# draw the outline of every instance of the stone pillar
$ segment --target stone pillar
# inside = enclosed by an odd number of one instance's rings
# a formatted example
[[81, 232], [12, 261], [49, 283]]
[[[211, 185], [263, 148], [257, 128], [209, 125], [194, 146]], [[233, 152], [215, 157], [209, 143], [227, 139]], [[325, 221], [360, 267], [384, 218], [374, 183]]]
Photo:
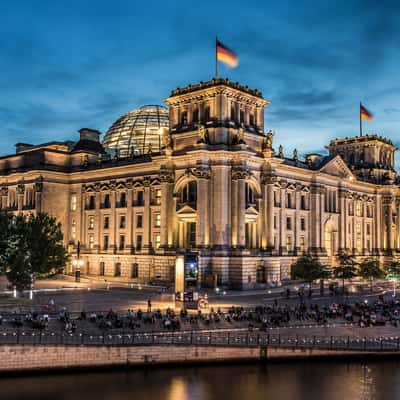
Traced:
[[246, 176], [244, 171], [235, 171], [235, 177], [237, 180], [238, 190], [237, 205], [238, 203], [237, 210], [237, 230], [238, 234], [237, 239], [237, 244], [239, 248], [246, 248], [245, 221], [246, 206], [245, 199], [245, 178]]
[[237, 179], [232, 179], [232, 191], [231, 196], [232, 212], [231, 216], [232, 226], [232, 231], [231, 240], [232, 246], [236, 248], [238, 245], [238, 183]]
[[264, 215], [262, 230], [263, 237], [262, 238], [262, 246], [265, 247], [268, 251], [272, 251], [274, 248], [274, 183], [276, 179], [275, 177], [267, 175], [262, 177], [262, 180], [264, 184], [263, 191], [263, 203]]
[[287, 223], [286, 216], [287, 218], [286, 211], [286, 183], [282, 183], [280, 197], [281, 197], [280, 202], [281, 209], [280, 210], [280, 231], [279, 250], [280, 254], [284, 255], [287, 254], [286, 239], [287, 235], [286, 233]]
[[95, 248], [98, 252], [99, 251], [101, 247], [101, 239], [100, 235], [102, 227], [101, 226], [101, 222], [102, 224], [100, 213], [101, 195], [100, 191], [96, 189], [95, 196], [95, 200], [94, 221], [94, 250]]
[[118, 224], [116, 210], [116, 193], [115, 188], [111, 183], [109, 188], [113, 187], [110, 193], [110, 231], [109, 229], [110, 235], [109, 240], [111, 252], [114, 253], [116, 252], [118, 247], [117, 228]]
[[2, 186], [1, 189], [1, 209], [4, 210], [8, 208], [8, 187], [6, 186]]
[[209, 206], [208, 208], [209, 200], [209, 184], [211, 173], [209, 169], [205, 167], [197, 167], [194, 171], [194, 173], [197, 178], [198, 189], [197, 194], [197, 209], [196, 232], [196, 246], [201, 247], [205, 247], [209, 245]]
[[381, 253], [382, 247], [382, 212], [381, 195], [377, 194], [375, 195], [374, 210], [374, 246], [373, 250], [375, 254], [379, 255]]
[[22, 183], [21, 183], [17, 185], [17, 191], [16, 189], [17, 197], [17, 208], [19, 212], [22, 212], [24, 207], [24, 203], [25, 185]]
[[151, 201], [151, 194], [150, 179], [146, 178], [143, 180], [144, 192], [144, 202], [143, 225], [143, 248], [145, 252], [149, 252], [152, 248], [151, 237], [151, 209], [150, 205]]
[[212, 167], [213, 178], [212, 182], [213, 192], [212, 202], [213, 208], [213, 246], [217, 249], [223, 249], [229, 246], [230, 242], [229, 238], [230, 234], [229, 223], [229, 214], [230, 204], [228, 195], [229, 195], [230, 182], [229, 175], [229, 165], [216, 165]]
[[127, 204], [126, 219], [126, 247], [128, 250], [131, 254], [135, 245], [134, 243], [133, 232], [133, 192], [132, 183], [130, 180], [127, 185], [127, 196], [126, 200]]
[[320, 235], [321, 228], [320, 224], [321, 218], [320, 193], [320, 189], [319, 185], [313, 184], [311, 185], [310, 200], [310, 219], [309, 223], [310, 231], [310, 249], [314, 254], [318, 254], [321, 250], [321, 246]]
[[173, 216], [175, 212], [174, 206], [173, 193], [174, 175], [172, 171], [162, 168], [160, 172], [161, 190], [161, 200], [160, 213], [161, 223], [160, 232], [161, 248], [167, 249], [173, 247]]
[[339, 213], [340, 211], [339, 220], [339, 251], [342, 252], [346, 252], [346, 244], [347, 230], [346, 219], [347, 213], [346, 200], [347, 192], [345, 189], [341, 188], [339, 190]]

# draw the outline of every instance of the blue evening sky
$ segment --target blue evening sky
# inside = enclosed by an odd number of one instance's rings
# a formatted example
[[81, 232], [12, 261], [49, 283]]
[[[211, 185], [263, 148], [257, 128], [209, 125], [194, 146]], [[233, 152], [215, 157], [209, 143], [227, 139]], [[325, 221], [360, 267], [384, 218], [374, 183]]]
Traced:
[[360, 99], [375, 116], [373, 123], [364, 122], [365, 133], [381, 133], [399, 144], [400, 120], [400, 1], [352, 0], [241, 1], [229, 0], [176, 1], [98, 0], [39, 0], [1, 0], [0, 6], [0, 123], [2, 138], [0, 154], [12, 153], [16, 142], [39, 143], [52, 140], [77, 139], [77, 129], [84, 127], [96, 128], [104, 133], [119, 116], [143, 104], [160, 104], [173, 88], [212, 78], [214, 71], [214, 44], [215, 36], [238, 53], [241, 62], [235, 70], [220, 66], [220, 75], [261, 90], [271, 104], [265, 112], [265, 130], [274, 129], [276, 133], [274, 147], [282, 144], [288, 156], [296, 146], [301, 154], [320, 150], [333, 138], [358, 134], [359, 125], [358, 112]]

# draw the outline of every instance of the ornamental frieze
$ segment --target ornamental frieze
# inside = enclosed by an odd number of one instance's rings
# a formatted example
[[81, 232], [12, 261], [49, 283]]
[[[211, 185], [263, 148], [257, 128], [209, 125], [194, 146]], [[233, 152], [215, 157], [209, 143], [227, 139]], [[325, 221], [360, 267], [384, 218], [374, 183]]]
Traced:
[[25, 190], [25, 185], [23, 183], [19, 183], [17, 186], [17, 190], [16, 188], [17, 194], [24, 194]]
[[162, 183], [174, 183], [174, 172], [171, 170], [165, 168], [162, 168], [160, 169], [159, 178]]
[[261, 184], [265, 184], [263, 185], [270, 184], [274, 184], [278, 181], [277, 177], [272, 175], [269, 173], [262, 172], [260, 178]]

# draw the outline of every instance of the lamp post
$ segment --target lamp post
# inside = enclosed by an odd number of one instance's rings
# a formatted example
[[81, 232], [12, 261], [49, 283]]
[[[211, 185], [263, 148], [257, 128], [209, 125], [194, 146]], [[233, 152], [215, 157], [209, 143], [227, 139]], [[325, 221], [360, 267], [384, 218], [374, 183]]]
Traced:
[[78, 241], [77, 246], [77, 254], [76, 258], [72, 261], [73, 267], [74, 265], [75, 275], [75, 282], [80, 282], [80, 270], [83, 265], [83, 260], [80, 259], [80, 241]]

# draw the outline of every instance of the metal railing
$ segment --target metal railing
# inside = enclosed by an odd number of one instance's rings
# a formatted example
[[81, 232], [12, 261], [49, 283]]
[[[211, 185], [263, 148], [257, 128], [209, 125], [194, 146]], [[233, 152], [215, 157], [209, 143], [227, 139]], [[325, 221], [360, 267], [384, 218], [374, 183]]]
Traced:
[[191, 331], [139, 333], [129, 332], [95, 334], [56, 332], [25, 330], [15, 330], [6, 332], [0, 332], [0, 345], [6, 344], [55, 345], [113, 346], [174, 345], [252, 347], [266, 346], [276, 348], [305, 349], [352, 350], [363, 351], [400, 351], [400, 337], [373, 337], [329, 336], [304, 336], [300, 335], [290, 336], [260, 332], [228, 331], [218, 332], [214, 331], [202, 332]]

